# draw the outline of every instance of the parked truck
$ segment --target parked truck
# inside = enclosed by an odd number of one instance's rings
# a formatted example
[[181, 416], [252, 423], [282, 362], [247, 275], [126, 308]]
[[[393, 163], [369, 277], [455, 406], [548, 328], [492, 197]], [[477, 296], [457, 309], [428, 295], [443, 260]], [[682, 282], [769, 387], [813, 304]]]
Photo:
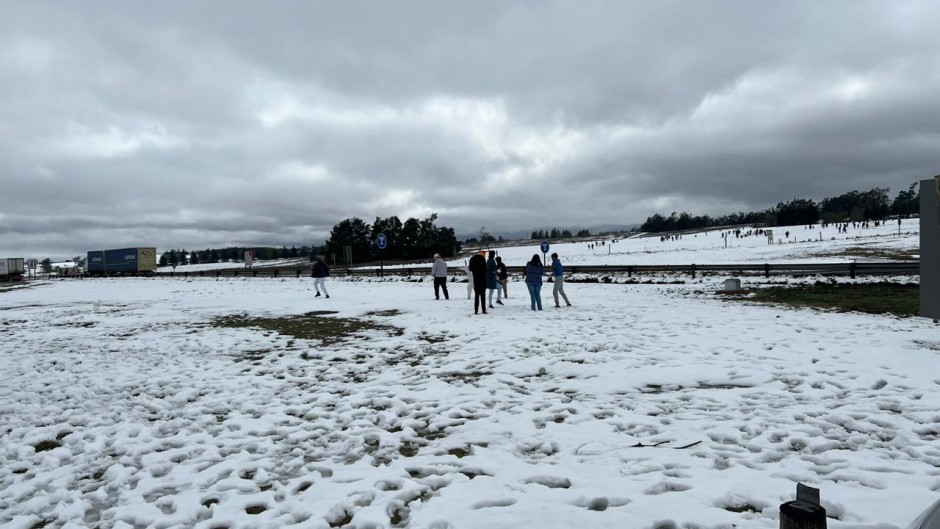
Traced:
[[0, 281], [20, 281], [25, 273], [25, 260], [22, 258], [0, 258]]
[[156, 248], [150, 247], [129, 248], [94, 251], [87, 252], [84, 269], [87, 275], [148, 275], [156, 272], [157, 266]]

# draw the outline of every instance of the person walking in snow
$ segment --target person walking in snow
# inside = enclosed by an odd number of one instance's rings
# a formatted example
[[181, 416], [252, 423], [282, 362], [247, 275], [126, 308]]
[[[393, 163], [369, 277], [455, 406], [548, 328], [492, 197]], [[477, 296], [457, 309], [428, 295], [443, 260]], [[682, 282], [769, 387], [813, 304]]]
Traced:
[[439, 254], [435, 254], [431, 272], [433, 278], [435, 298], [436, 300], [440, 300], [440, 290], [443, 289], [445, 300], [449, 299], [449, 295], [447, 287], [447, 266]]
[[482, 304], [482, 313], [487, 314], [486, 298], [487, 276], [487, 265], [483, 250], [480, 250], [477, 254], [469, 259], [468, 268], [472, 275], [474, 294], [474, 313], [478, 315], [480, 308]]
[[552, 253], [551, 256], [552, 260], [553, 288], [553, 296], [555, 304], [555, 308], [560, 308], [559, 297], [559, 293], [566, 302], [566, 306], [572, 306], [564, 291], [564, 276], [563, 267], [557, 253]]
[[[500, 256], [496, 256], [496, 268], [497, 278], [502, 291], [502, 297], [508, 298], [508, 276], [507, 269]], [[501, 301], [497, 300], [497, 303], [502, 305]]]
[[525, 267], [525, 281], [530, 297], [531, 310], [542, 310], [542, 305], [540, 293], [543, 281], [542, 277], [545, 272], [538, 254], [535, 254]]
[[322, 256], [318, 256], [314, 264], [313, 269], [314, 285], [317, 293], [316, 293], [315, 297], [321, 297], [321, 288], [326, 298], [330, 298], [327, 290], [325, 286], [325, 281], [329, 274], [329, 268], [325, 263]]
[[486, 276], [487, 288], [489, 295], [489, 308], [495, 308], [493, 304], [493, 294], [495, 290], [497, 293], [497, 302], [502, 306], [501, 297], [501, 291], [496, 270], [495, 251], [490, 249], [489, 253], [489, 257], [486, 263]]

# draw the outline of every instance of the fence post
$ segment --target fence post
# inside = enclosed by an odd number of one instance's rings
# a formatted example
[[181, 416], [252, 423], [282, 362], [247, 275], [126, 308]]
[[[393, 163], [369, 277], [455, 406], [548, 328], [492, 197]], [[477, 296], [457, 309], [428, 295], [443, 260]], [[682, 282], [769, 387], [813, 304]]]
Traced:
[[769, 278], [770, 272], [770, 265], [767, 263], [764, 264], [765, 278]]
[[299, 278], [301, 273], [301, 271], [302, 270], [298, 269], [296, 271], [296, 277]]
[[691, 266], [691, 273], [693, 280], [696, 276], [696, 266], [697, 265], [693, 264]]
[[275, 278], [279, 277], [278, 276], [279, 271], [276, 269], [275, 268], [273, 277]]
[[258, 271], [257, 270], [253, 270], [252, 273], [252, 277], [257, 277], [258, 273]]
[[856, 274], [856, 264], [853, 260], [849, 265], [850, 277], [855, 280]]

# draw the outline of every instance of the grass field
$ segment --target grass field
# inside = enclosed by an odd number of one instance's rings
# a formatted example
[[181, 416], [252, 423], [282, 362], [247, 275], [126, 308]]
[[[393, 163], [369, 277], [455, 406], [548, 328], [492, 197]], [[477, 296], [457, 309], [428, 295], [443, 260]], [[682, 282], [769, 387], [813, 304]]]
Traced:
[[771, 287], [742, 291], [742, 295], [734, 297], [750, 302], [772, 303], [842, 312], [859, 312], [871, 314], [891, 314], [902, 317], [919, 316], [919, 285], [910, 283], [832, 284], [820, 282], [814, 285], [791, 287]]

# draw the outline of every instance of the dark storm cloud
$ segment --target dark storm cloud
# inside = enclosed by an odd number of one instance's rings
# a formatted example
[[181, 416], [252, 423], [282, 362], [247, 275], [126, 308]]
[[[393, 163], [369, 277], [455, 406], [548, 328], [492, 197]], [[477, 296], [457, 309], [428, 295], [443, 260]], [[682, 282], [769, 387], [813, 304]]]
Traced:
[[441, 215], [438, 221], [469, 234], [484, 226], [491, 231], [640, 222], [654, 212], [688, 211], [714, 214], [761, 208], [796, 197], [821, 198], [850, 190], [890, 186], [893, 192], [937, 171], [940, 134], [940, 39], [930, 25], [940, 14], [934, 2], [560, 2], [436, 2], [432, 3], [238, 2], [30, 2], [5, 5], [0, 35], [0, 254], [67, 256], [106, 246], [153, 244], [160, 248], [319, 243], [342, 217]]

